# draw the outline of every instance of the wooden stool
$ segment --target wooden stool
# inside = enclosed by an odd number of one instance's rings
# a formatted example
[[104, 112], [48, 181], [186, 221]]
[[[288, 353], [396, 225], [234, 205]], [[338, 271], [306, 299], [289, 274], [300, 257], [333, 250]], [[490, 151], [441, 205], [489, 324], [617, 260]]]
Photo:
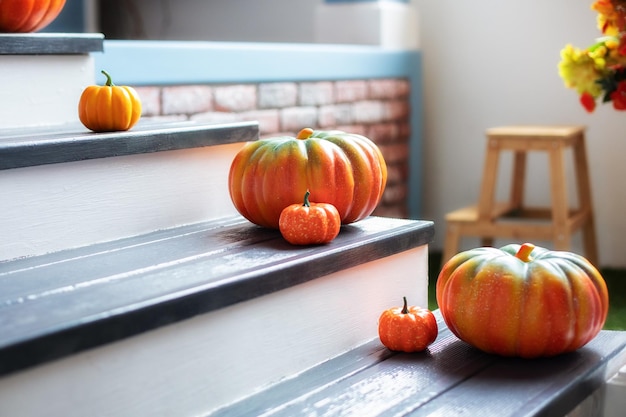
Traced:
[[[585, 257], [596, 266], [598, 261], [588, 164], [585, 149], [584, 126], [544, 127], [540, 126], [513, 126], [487, 129], [487, 151], [478, 205], [467, 207], [448, 213], [445, 218], [447, 226], [443, 258], [444, 263], [458, 252], [461, 236], [481, 237], [482, 246], [492, 246], [494, 238], [506, 238], [520, 241], [546, 240], [553, 241], [555, 250], [569, 250], [573, 232], [582, 228]], [[526, 207], [523, 203], [527, 151], [543, 151], [549, 154], [551, 207]], [[513, 151], [513, 171], [509, 201], [494, 202], [500, 152], [507, 150]], [[573, 148], [574, 166], [576, 174], [578, 205], [577, 209], [569, 209], [568, 205], [564, 158], [564, 150], [569, 147]]]

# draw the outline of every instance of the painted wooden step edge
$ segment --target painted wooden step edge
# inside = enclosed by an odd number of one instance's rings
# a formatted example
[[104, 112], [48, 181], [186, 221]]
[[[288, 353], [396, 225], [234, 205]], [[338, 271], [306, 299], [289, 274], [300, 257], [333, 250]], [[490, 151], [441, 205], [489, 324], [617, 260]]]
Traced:
[[79, 34], [59, 33], [42, 33], [14, 34], [0, 33], [0, 55], [55, 55], [86, 54], [94, 52], [102, 52], [104, 49], [104, 35], [99, 33], [84, 33]]
[[626, 332], [603, 331], [587, 345], [575, 352], [551, 358], [531, 360], [501, 357], [484, 353], [459, 340], [448, 328], [437, 309], [435, 313], [440, 331], [437, 339], [426, 351], [412, 354], [392, 352], [384, 347], [377, 338], [305, 371], [270, 386], [241, 400], [214, 411], [208, 416], [218, 417], [322, 415], [326, 416], [353, 415], [388, 416], [456, 415], [460, 414], [503, 417], [508, 416], [565, 415], [600, 388], [626, 360]]
[[0, 134], [0, 170], [78, 161], [101, 158], [185, 149], [224, 144], [257, 140], [259, 136], [258, 122], [243, 122], [220, 124], [207, 124], [192, 122], [144, 122], [140, 120], [130, 131], [121, 132], [93, 133], [79, 124], [43, 127], [12, 129], [3, 130]]
[[277, 231], [258, 227], [239, 216], [233, 216], [81, 248], [0, 263], [0, 375], [12, 372], [135, 335], [195, 316], [268, 294], [346, 269], [425, 245], [434, 237], [434, 223], [425, 221], [372, 217], [344, 227], [338, 237], [328, 245], [297, 247], [288, 244]]

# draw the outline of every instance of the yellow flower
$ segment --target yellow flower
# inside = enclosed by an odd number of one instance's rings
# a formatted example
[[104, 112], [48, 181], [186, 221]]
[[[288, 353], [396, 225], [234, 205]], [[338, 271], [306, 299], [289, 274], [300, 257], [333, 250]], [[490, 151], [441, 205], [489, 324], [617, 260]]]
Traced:
[[561, 60], [558, 66], [559, 74], [563, 80], [566, 87], [574, 89], [580, 94], [587, 93], [596, 98], [602, 94], [602, 88], [596, 81], [602, 77], [602, 67], [598, 67], [595, 59], [589, 55], [587, 50], [581, 50], [568, 44], [561, 52]]

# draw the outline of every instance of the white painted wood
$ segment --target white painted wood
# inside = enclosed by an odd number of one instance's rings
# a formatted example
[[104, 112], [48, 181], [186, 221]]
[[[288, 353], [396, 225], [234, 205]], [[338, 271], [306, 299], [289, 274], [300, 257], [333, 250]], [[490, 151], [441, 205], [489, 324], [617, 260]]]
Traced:
[[608, 381], [606, 386], [603, 391], [604, 395], [604, 417], [622, 417], [626, 408], [626, 366], [624, 366], [616, 372]]
[[230, 163], [243, 144], [235, 143], [195, 149], [171, 151], [40, 166], [0, 171], [0, 232], [0, 260], [36, 255], [136, 235], [237, 213], [228, 194], [227, 180]]
[[0, 55], [0, 96], [2, 100], [0, 104], [0, 128], [11, 128], [27, 126], [36, 126], [57, 125], [79, 121], [77, 110], [80, 95], [85, 87], [94, 83], [94, 58], [90, 55]]
[[0, 379], [0, 416], [24, 417], [48, 415], [69, 417], [100, 416], [198, 416], [248, 395], [271, 383], [293, 375], [377, 337], [378, 316], [387, 308], [400, 305], [402, 296], [407, 296], [410, 304], [427, 306], [427, 245], [321, 278], [112, 344], [76, 355]]
[[316, 8], [314, 23], [314, 42], [319, 43], [372, 45], [392, 49], [419, 49], [419, 40], [417, 23], [417, 12], [415, 7], [409, 4], [384, 1], [374, 1], [372, 2], [319, 3]]

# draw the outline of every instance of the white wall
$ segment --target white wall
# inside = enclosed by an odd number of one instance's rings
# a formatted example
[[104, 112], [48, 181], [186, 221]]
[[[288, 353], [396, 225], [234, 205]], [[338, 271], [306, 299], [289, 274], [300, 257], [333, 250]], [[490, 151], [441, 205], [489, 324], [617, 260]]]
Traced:
[[313, 38], [313, 21], [317, 0], [137, 0], [130, 2], [123, 0], [98, 0], [106, 7], [115, 7], [116, 11], [112, 15], [113, 23], [126, 35], [143, 39], [203, 40], [218, 41], [300, 42], [310, 42]]
[[[489, 127], [514, 124], [583, 124], [588, 126], [587, 141], [599, 244], [600, 262], [603, 266], [626, 267], [626, 164], [622, 161], [626, 155], [626, 112], [616, 112], [611, 105], [604, 105], [589, 116], [579, 104], [575, 92], [564, 88], [557, 71], [560, 50], [567, 42], [584, 48], [600, 35], [596, 28], [596, 14], [589, 9], [592, 1], [488, 0], [413, 0], [419, 9], [421, 46], [423, 50], [425, 98], [424, 217], [435, 220], [437, 232], [433, 248], [442, 248], [445, 213], [476, 201], [484, 157], [484, 130]], [[546, 161], [538, 156], [530, 161], [535, 172], [529, 173], [530, 187], [527, 200], [531, 203], [549, 202]], [[464, 246], [470, 248], [479, 242], [468, 239]], [[582, 251], [579, 241], [573, 250]]]

